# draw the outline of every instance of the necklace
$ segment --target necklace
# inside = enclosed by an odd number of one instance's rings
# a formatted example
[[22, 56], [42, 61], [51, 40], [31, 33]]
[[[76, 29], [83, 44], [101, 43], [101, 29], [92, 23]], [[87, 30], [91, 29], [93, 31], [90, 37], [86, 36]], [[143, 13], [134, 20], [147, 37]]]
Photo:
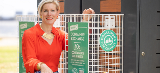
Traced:
[[[51, 34], [44, 33], [43, 36], [48, 39], [50, 39], [54, 38], [54, 36], [51, 32]], [[40, 26], [42, 30], [43, 30], [41, 26], [41, 23]]]

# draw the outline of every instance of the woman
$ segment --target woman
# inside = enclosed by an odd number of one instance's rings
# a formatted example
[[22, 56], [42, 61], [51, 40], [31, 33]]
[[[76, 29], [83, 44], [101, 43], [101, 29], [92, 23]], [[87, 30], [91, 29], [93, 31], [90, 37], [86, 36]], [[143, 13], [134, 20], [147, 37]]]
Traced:
[[[59, 59], [61, 54], [61, 51], [65, 49], [65, 35], [64, 31], [58, 29], [54, 27], [53, 26], [53, 25], [57, 18], [59, 14], [60, 10], [60, 8], [58, 2], [55, 0], [42, 0], [39, 5], [38, 8], [38, 12], [40, 16], [41, 20], [42, 18], [42, 23], [40, 24], [38, 23], [33, 27], [25, 31], [24, 32], [22, 39], [22, 53], [23, 57], [24, 65], [26, 69], [26, 73], [33, 73], [39, 71], [41, 71], [41, 73], [50, 73], [57, 72], [58, 70]], [[94, 12], [92, 9], [88, 9], [83, 11], [83, 14], [94, 14]], [[88, 18], [86, 17], [82, 19], [84, 20], [82, 21], [87, 21]]]

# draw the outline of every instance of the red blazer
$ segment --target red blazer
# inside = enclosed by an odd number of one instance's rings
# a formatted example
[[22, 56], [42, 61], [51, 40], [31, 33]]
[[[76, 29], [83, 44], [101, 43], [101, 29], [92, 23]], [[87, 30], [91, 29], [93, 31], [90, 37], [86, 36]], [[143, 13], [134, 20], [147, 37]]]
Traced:
[[[65, 32], [57, 28], [55, 28], [53, 27], [51, 32], [55, 35], [53, 41], [51, 45], [47, 44], [49, 43], [41, 37], [43, 35], [44, 31], [41, 29], [39, 24], [36, 24], [35, 26], [29, 29], [25, 30], [22, 38], [22, 52], [24, 65], [26, 69], [26, 73], [30, 72], [33, 73], [38, 70], [37, 68], [37, 64], [40, 62], [42, 62], [46, 64], [50, 69], [52, 69], [53, 72], [58, 71], [59, 57], [60, 59], [61, 51], [64, 50], [65, 50]], [[68, 39], [67, 41], [66, 39], [66, 44], [68, 44]], [[67, 40], [68, 38], [68, 37], [66, 34]], [[66, 48], [68, 51], [68, 46]]]

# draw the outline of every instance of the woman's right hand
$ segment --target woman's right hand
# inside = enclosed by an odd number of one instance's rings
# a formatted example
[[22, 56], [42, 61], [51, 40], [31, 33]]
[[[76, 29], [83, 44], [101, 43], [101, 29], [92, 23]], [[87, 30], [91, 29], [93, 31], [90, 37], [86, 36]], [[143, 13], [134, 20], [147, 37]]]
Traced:
[[43, 65], [42, 63], [40, 67], [41, 69], [41, 73], [53, 73], [53, 72], [47, 65], [43, 63]]

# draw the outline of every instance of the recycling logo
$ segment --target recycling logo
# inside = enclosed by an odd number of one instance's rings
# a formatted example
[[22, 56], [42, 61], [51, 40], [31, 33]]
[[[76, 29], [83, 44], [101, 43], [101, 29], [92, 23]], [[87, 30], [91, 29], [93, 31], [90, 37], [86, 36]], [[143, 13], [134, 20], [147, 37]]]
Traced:
[[105, 51], [109, 51], [107, 52], [111, 51], [116, 47], [117, 43], [117, 37], [114, 31], [110, 30], [106, 30], [102, 32], [100, 36], [100, 41], [99, 39], [100, 42], [100, 44], [101, 48]]

